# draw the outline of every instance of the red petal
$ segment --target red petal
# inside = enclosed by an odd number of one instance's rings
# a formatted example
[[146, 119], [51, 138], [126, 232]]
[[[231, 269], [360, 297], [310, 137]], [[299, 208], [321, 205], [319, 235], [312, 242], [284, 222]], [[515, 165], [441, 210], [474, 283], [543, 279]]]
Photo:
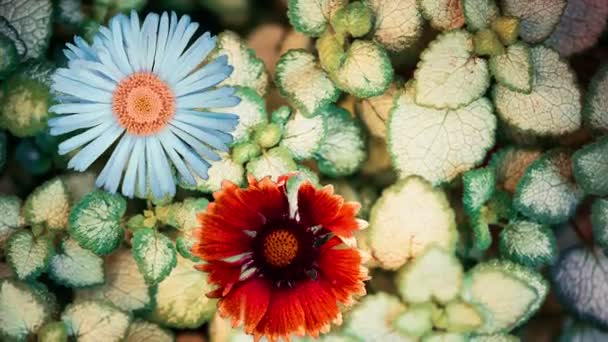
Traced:
[[299, 285], [296, 290], [302, 308], [304, 312], [306, 325], [306, 332], [313, 337], [318, 337], [319, 333], [323, 331], [333, 321], [341, 314], [337, 304], [336, 298], [331, 289], [331, 285], [324, 279], [320, 279], [317, 281], [308, 281]]
[[346, 304], [350, 304], [353, 295], [361, 295], [365, 294], [365, 289], [363, 281], [366, 278], [361, 269], [361, 257], [357, 250], [353, 248], [349, 248], [342, 244], [336, 236], [324, 244], [321, 250], [317, 261], [319, 268], [320, 277], [328, 280], [337, 299], [341, 302]]
[[[219, 285], [218, 290], [222, 291], [218, 293], [222, 296], [229, 292], [233, 285], [238, 281], [241, 274], [241, 264], [237, 263], [231, 263], [220, 261], [214, 261], [209, 263], [195, 266], [200, 271], [208, 273], [207, 278], [209, 283]], [[212, 292], [209, 296], [213, 295]], [[217, 298], [217, 292], [215, 296]]]
[[292, 289], [277, 289], [272, 294], [266, 314], [258, 324], [253, 334], [257, 336], [264, 335], [270, 341], [278, 341], [279, 338], [287, 339], [290, 334], [296, 334], [302, 336], [305, 334], [305, 320], [304, 311], [299, 301], [297, 293]]
[[232, 231], [220, 228], [216, 222], [210, 221], [206, 217], [203, 221], [206, 223], [202, 228], [195, 230], [194, 235], [197, 241], [193, 246], [191, 250], [193, 254], [206, 261], [219, 260], [246, 253], [251, 251], [251, 237], [246, 234], [242, 231]]
[[255, 278], [248, 281], [243, 282], [233, 288], [233, 290], [225, 297], [219, 301], [218, 306], [219, 313], [223, 317], [231, 317], [233, 328], [244, 323], [246, 333], [252, 333], [266, 312], [271, 298], [270, 283], [262, 278]]
[[345, 237], [351, 237], [354, 231], [358, 230], [358, 225], [355, 216], [361, 206], [357, 203], [345, 203], [341, 196], [333, 194], [333, 189], [330, 185], [318, 190], [309, 182], [304, 182], [300, 187], [298, 193], [298, 210], [302, 223], [308, 226], [320, 225], [338, 235]]

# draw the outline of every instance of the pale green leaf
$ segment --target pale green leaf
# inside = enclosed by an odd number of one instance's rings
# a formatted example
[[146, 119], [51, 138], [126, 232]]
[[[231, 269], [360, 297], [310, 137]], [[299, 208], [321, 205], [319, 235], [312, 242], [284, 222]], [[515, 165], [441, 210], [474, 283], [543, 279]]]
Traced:
[[48, 46], [52, 32], [52, 5], [50, 0], [0, 0], [0, 12], [5, 19], [14, 27], [18, 34], [19, 39], [23, 41], [27, 49], [24, 57], [31, 58], [37, 58], [44, 55]]
[[79, 289], [76, 293], [76, 300], [100, 300], [109, 302], [125, 312], [137, 311], [138, 312], [146, 311], [152, 308], [154, 304], [155, 287], [149, 287], [146, 283], [129, 249], [120, 249], [106, 258], [105, 271], [105, 282], [101, 285], [85, 289]]
[[245, 170], [243, 165], [236, 163], [229, 154], [220, 154], [221, 159], [217, 161], [210, 161], [211, 165], [208, 170], [208, 179], [203, 179], [195, 175], [196, 184], [193, 186], [184, 184], [180, 184], [181, 187], [188, 189], [194, 189], [206, 193], [212, 193], [221, 189], [221, 185], [224, 180], [227, 180], [235, 184], [240, 185], [244, 184], [245, 178]]
[[577, 183], [583, 190], [587, 194], [600, 196], [604, 196], [608, 195], [608, 137], [604, 137], [593, 143], [584, 146], [573, 154], [572, 160], [574, 176]]
[[257, 57], [252, 49], [248, 48], [244, 41], [235, 32], [229, 31], [224, 31], [217, 36], [217, 48], [207, 57], [210, 60], [225, 54], [228, 58], [228, 64], [234, 68], [230, 76], [225, 80], [219, 84], [219, 86], [226, 85], [252, 88], [260, 96], [266, 95], [268, 87], [269, 77], [263, 61]]
[[591, 218], [593, 233], [593, 238], [595, 243], [604, 248], [608, 248], [608, 199], [603, 199], [599, 198], [594, 200], [591, 211]]
[[6, 244], [6, 256], [10, 265], [18, 279], [32, 279], [37, 277], [48, 268], [50, 260], [55, 252], [53, 242], [48, 236], [42, 236], [34, 237], [29, 230], [22, 230], [11, 235]]
[[55, 230], [66, 229], [70, 207], [70, 198], [65, 183], [59, 178], [55, 178], [44, 183], [35, 189], [28, 197], [25, 202], [23, 210], [26, 223], [30, 225], [43, 225], [50, 229]]
[[325, 175], [332, 177], [346, 176], [354, 173], [360, 168], [366, 157], [366, 143], [363, 130], [358, 119], [353, 118], [350, 112], [335, 106], [328, 106], [322, 114], [326, 131], [325, 138], [314, 156], [317, 161], [320, 172]]
[[70, 214], [69, 221], [69, 230], [71, 237], [77, 241], [81, 246], [92, 251], [97, 254], [109, 254], [119, 246], [122, 240], [124, 233], [120, 221], [126, 210], [126, 201], [122, 196], [101, 191], [97, 191], [84, 196], [75, 206]]
[[373, 32], [373, 39], [389, 51], [398, 52], [415, 46], [422, 34], [424, 22], [415, 0], [365, 0], [364, 3], [373, 11], [375, 18]]
[[463, 172], [468, 170], [482, 162], [488, 150], [493, 147], [495, 139], [496, 118], [492, 112], [492, 106], [489, 100], [482, 98], [462, 108], [455, 110], [438, 110], [417, 105], [414, 100], [415, 96], [414, 87], [408, 86], [397, 98], [389, 120], [388, 129], [388, 145], [393, 161], [393, 165], [402, 177], [414, 174], [423, 176], [435, 184], [450, 181]]
[[463, 173], [463, 203], [467, 212], [471, 213], [479, 209], [491, 198], [494, 193], [496, 184], [496, 175], [494, 169], [490, 168], [480, 168]]
[[529, 166], [517, 186], [514, 198], [514, 205], [517, 210], [528, 217], [542, 223], [555, 224], [564, 222], [574, 215], [575, 211], [583, 196], [582, 190], [571, 179], [572, 174], [570, 156], [566, 150], [552, 150], [545, 154]]
[[599, 132], [603, 134], [608, 133], [608, 64], [604, 64], [594, 76], [591, 81], [588, 91], [585, 97], [583, 115], [583, 119], [586, 126], [591, 129]]
[[485, 93], [489, 85], [490, 77], [486, 60], [474, 55], [473, 36], [465, 30], [457, 30], [439, 35], [420, 56], [420, 61], [414, 76], [416, 93], [416, 104], [433, 107], [439, 109], [447, 108], [454, 109], [465, 106], [478, 99]]
[[498, 83], [493, 90], [494, 103], [499, 116], [509, 124], [521, 130], [538, 135], [558, 135], [573, 132], [581, 126], [581, 117], [580, 92], [573, 73], [566, 62], [560, 59], [558, 53], [544, 46], [537, 46], [531, 49], [531, 56], [533, 71], [531, 92], [527, 94], [512, 90]]
[[595, 45], [599, 39], [606, 25], [606, 19], [608, 16], [608, 2], [604, 0], [579, 0], [577, 1], [567, 1], [566, 7], [564, 12], [560, 19], [559, 23], [551, 35], [546, 41], [548, 45], [559, 51], [562, 56], [568, 57], [572, 55], [583, 51]]
[[157, 325], [140, 319], [132, 322], [128, 329], [126, 339], [125, 337], [125, 342], [173, 342], [175, 339], [174, 335], [171, 331], [163, 329]]
[[457, 0], [419, 0], [418, 3], [425, 19], [429, 20], [432, 27], [438, 30], [443, 31], [451, 30], [459, 28], [464, 25], [464, 18], [461, 1]]
[[548, 226], [525, 220], [515, 220], [502, 230], [500, 234], [499, 247], [501, 256], [526, 266], [534, 267], [553, 263], [557, 256], [556, 240], [552, 229]]
[[212, 317], [216, 306], [216, 300], [208, 298], [205, 294], [211, 291], [212, 287], [207, 281], [207, 275], [195, 269], [193, 262], [179, 256], [177, 258], [177, 266], [172, 270], [171, 274], [158, 285], [158, 291], [156, 297], [157, 304], [150, 317], [154, 321], [164, 326], [176, 328], [197, 328]]
[[311, 118], [306, 118], [298, 112], [293, 114], [291, 119], [285, 124], [283, 136], [280, 145], [286, 148], [296, 160], [310, 159], [313, 155], [322, 145], [322, 143], [326, 136], [325, 128], [325, 124], [322, 114]]
[[238, 105], [228, 108], [216, 108], [212, 109], [213, 112], [224, 113], [231, 113], [237, 115], [239, 118], [239, 122], [235, 129], [232, 133], [233, 139], [232, 145], [245, 141], [249, 141], [254, 130], [259, 126], [268, 122], [264, 99], [251, 88], [239, 88], [234, 96], [240, 97], [240, 102]]
[[97, 285], [104, 282], [103, 259], [92, 252], [83, 248], [73, 239], [68, 239], [63, 241], [62, 246], [62, 253], [55, 255], [51, 260], [49, 272], [50, 278], [66, 287], [84, 287], [93, 285]]
[[267, 176], [276, 181], [278, 177], [285, 174], [296, 170], [297, 166], [290, 152], [284, 147], [276, 147], [265, 152], [259, 157], [251, 161], [247, 165], [247, 173], [252, 175], [259, 180]]
[[305, 50], [290, 50], [282, 55], [277, 63], [276, 70], [276, 83], [282, 95], [288, 98], [304, 115], [308, 117], [316, 115], [320, 108], [336, 101], [340, 95], [340, 91], [336, 87], [327, 74], [319, 65], [314, 56]]
[[287, 14], [291, 24], [297, 31], [313, 37], [318, 37], [324, 32], [335, 12], [348, 4], [348, 0], [317, 0], [313, 1], [307, 0], [288, 0], [288, 10]]
[[23, 219], [20, 214], [21, 208], [21, 201], [17, 196], [4, 195], [0, 197], [0, 211], [3, 215], [0, 215], [0, 249], [3, 249], [6, 241], [17, 229], [24, 224]]
[[40, 284], [28, 284], [10, 280], [0, 280], [0, 338], [9, 340], [26, 341], [28, 337], [36, 333], [44, 324], [50, 320], [55, 311], [54, 304], [54, 297]]
[[66, 308], [61, 317], [67, 328], [68, 335], [75, 338], [80, 342], [97, 342], [101, 341], [108, 342], [119, 342], [123, 340], [125, 336], [130, 323], [131, 317], [111, 305], [98, 301], [83, 301], [70, 304]]
[[468, 29], [472, 31], [478, 31], [489, 27], [491, 23], [499, 14], [499, 9], [494, 0], [463, 0], [462, 5], [464, 18]]
[[176, 251], [173, 241], [163, 234], [153, 229], [140, 229], [134, 232], [132, 240], [132, 249], [133, 255], [144, 278], [149, 285], [154, 285], [159, 283], [169, 274], [176, 264]]
[[392, 324], [392, 320], [400, 314], [406, 311], [406, 306], [400, 302], [398, 298], [384, 292], [380, 292], [371, 295], [365, 296], [349, 313], [345, 321], [343, 330], [344, 334], [355, 337], [361, 341], [380, 341], [403, 342], [415, 342], [416, 339], [400, 333], [393, 328]]
[[499, 83], [512, 90], [524, 93], [529, 93], [532, 89], [532, 84], [533, 72], [530, 49], [524, 42], [519, 42], [508, 47], [506, 53], [501, 55], [492, 56], [489, 63], [490, 69], [493, 75]]
[[341, 89], [359, 98], [365, 98], [380, 95], [387, 89], [393, 79], [394, 73], [389, 57], [386, 51], [376, 43], [364, 40], [355, 40], [350, 46], [346, 54], [343, 64], [331, 76]]
[[440, 189], [432, 187], [430, 183], [419, 177], [413, 176], [400, 181], [384, 190], [381, 196], [372, 208], [367, 232], [372, 253], [381, 266], [386, 269], [396, 269], [409, 262], [413, 261], [424, 251], [426, 247], [434, 244], [449, 251], [454, 250], [457, 238], [455, 215], [448, 201], [445, 193]]
[[548, 37], [553, 31], [560, 20], [560, 18], [566, 6], [566, 0], [503, 0], [502, 3], [503, 14], [517, 17], [521, 20], [519, 34], [524, 41], [531, 43], [539, 43]]

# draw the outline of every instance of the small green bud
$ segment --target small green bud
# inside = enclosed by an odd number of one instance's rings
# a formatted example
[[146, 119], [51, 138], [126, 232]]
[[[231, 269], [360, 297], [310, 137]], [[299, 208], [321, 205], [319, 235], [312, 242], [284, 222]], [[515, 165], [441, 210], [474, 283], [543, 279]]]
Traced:
[[139, 229], [146, 228], [154, 228], [156, 223], [156, 221], [155, 220], [151, 220], [150, 217], [147, 217], [141, 214], [139, 214], [132, 216], [126, 223], [126, 228], [131, 231], [135, 231]]
[[498, 36], [501, 42], [505, 45], [510, 45], [516, 42], [518, 37], [519, 30], [519, 26], [520, 22], [518, 18], [514, 17], [498, 17], [492, 22], [491, 27]]
[[282, 130], [279, 124], [271, 123], [267, 125], [260, 128], [255, 132], [254, 138], [261, 148], [270, 148], [278, 144], [281, 139], [282, 135]]
[[333, 34], [327, 31], [316, 41], [316, 47], [318, 51], [320, 63], [325, 70], [331, 73], [337, 71], [342, 65], [346, 59], [346, 54], [344, 48], [344, 37], [339, 34]]
[[331, 24], [335, 31], [344, 34], [349, 34], [353, 37], [361, 37], [367, 34], [371, 30], [373, 23], [373, 14], [369, 8], [358, 0], [357, 2], [353, 2], [337, 11], [331, 19]]
[[233, 147], [232, 154], [232, 158], [235, 163], [239, 164], [243, 164], [256, 157], [260, 155], [261, 151], [260, 147], [256, 144], [251, 142], [246, 142], [237, 145]]
[[498, 36], [494, 31], [486, 29], [476, 32], [473, 38], [475, 49], [476, 55], [487, 56], [495, 56], [500, 55], [505, 53], [505, 49], [500, 40]]
[[277, 124], [284, 125], [287, 121], [291, 115], [291, 109], [287, 106], [282, 106], [272, 112], [271, 117], [271, 122]]

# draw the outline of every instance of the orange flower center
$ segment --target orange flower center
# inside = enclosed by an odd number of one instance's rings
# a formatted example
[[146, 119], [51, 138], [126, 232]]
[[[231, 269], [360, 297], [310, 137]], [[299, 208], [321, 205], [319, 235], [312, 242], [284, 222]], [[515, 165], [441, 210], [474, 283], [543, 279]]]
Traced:
[[173, 117], [175, 110], [175, 97], [169, 86], [158, 78], [155, 74], [147, 72], [139, 72], [131, 75], [120, 82], [113, 95], [112, 104], [114, 112], [118, 119], [119, 124], [132, 134], [142, 136], [154, 134], [166, 126], [169, 120]]
[[267, 235], [264, 240], [263, 249], [264, 257], [268, 263], [276, 267], [284, 267], [290, 264], [297, 255], [298, 249], [298, 241], [295, 235], [288, 231], [283, 229], [279, 229]]

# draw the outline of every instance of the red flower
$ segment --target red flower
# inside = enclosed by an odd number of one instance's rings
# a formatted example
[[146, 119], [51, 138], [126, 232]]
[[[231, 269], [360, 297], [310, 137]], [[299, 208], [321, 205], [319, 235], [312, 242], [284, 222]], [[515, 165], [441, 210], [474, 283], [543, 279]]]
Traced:
[[328, 332], [331, 323], [341, 324], [340, 304], [347, 305], [353, 303], [353, 297], [366, 294], [363, 281], [367, 279], [367, 271], [361, 264], [361, 254], [348, 243], [359, 226], [359, 221], [354, 217], [360, 207], [358, 203], [345, 202], [340, 196], [334, 194], [331, 185], [319, 190], [306, 181], [288, 192], [287, 185], [290, 176], [283, 176], [275, 183], [268, 178], [258, 181], [250, 177], [248, 188], [242, 189], [229, 182], [224, 182], [222, 189], [214, 194], [215, 202], [210, 204], [205, 212], [199, 216], [202, 226], [196, 232], [197, 242], [191, 252], [208, 262], [198, 268], [208, 273], [208, 280], [219, 287], [207, 296], [219, 298], [218, 309], [222, 317], [231, 317], [233, 327], [243, 324], [245, 331], [257, 340], [264, 336], [272, 342], [282, 337], [288, 340], [290, 334], [318, 336], [320, 332]]

